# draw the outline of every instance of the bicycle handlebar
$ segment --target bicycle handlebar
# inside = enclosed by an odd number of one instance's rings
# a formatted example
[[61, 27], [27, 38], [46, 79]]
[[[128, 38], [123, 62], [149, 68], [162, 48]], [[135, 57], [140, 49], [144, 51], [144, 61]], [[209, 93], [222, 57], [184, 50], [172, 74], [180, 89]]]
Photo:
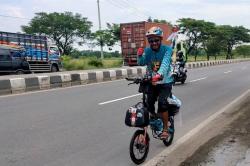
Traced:
[[137, 84], [145, 82], [148, 82], [152, 80], [152, 77], [147, 75], [143, 76], [145, 77], [139, 77], [131, 78], [127, 77], [126, 80], [129, 81], [133, 81], [133, 82], [128, 84], [128, 85], [133, 84]]
[[130, 78], [126, 77], [125, 79], [128, 81], [133, 81], [137, 78]]
[[[145, 74], [147, 75], [145, 75], [142, 77], [137, 77], [133, 78], [129, 77], [131, 78], [127, 77], [126, 78], [127, 81], [131, 81], [133, 82], [128, 84], [128, 85], [135, 84], [144, 83], [148, 82], [152, 82], [152, 76]], [[164, 78], [162, 77], [158, 80], [160, 81]]]

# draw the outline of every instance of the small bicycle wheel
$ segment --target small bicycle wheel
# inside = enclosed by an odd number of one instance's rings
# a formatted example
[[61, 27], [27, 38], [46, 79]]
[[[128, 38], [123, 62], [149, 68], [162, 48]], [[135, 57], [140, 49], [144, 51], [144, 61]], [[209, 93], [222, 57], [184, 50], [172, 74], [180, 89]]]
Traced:
[[130, 146], [130, 156], [133, 162], [138, 165], [144, 162], [147, 157], [149, 149], [149, 136], [147, 132], [146, 135], [146, 139], [144, 135], [144, 130], [137, 130], [134, 134], [131, 139]]
[[165, 140], [163, 140], [163, 142], [165, 145], [166, 146], [170, 146], [172, 143], [174, 136], [174, 132], [169, 132], [169, 135], [167, 139]]
[[172, 143], [174, 136], [175, 129], [174, 128], [174, 120], [172, 116], [170, 119], [171, 120], [169, 120], [171, 125], [169, 126], [168, 133], [169, 135], [167, 139], [165, 140], [163, 140], [163, 142], [165, 145], [166, 146], [170, 146]]

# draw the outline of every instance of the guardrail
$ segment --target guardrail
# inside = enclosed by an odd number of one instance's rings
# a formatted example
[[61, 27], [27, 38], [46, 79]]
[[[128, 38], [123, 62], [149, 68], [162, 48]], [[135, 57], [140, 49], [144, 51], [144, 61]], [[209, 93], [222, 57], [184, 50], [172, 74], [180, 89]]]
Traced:
[[[142, 75], [146, 73], [146, 68], [142, 66], [134, 67], [115, 69], [107, 69], [92, 71], [75, 71], [68, 73], [66, 72], [50, 73], [46, 75], [25, 75], [25, 77], [20, 76], [16, 76], [16, 78], [10, 78], [0, 79], [0, 95], [12, 94], [40, 90], [44, 90], [48, 89], [64, 87], [94, 83], [113, 80], [122, 79], [126, 77], [131, 76]], [[246, 61], [250, 61], [250, 59], [239, 59], [235, 60], [227, 60], [211, 61], [197, 62], [187, 63], [186, 65], [188, 69], [203, 67], [218, 65], [222, 64], [235, 63]]]

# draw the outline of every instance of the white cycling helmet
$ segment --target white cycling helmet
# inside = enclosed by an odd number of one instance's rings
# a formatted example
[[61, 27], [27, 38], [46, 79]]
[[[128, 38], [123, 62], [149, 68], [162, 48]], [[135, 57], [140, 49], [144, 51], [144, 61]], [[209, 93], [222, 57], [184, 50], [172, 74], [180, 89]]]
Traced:
[[163, 38], [163, 32], [161, 28], [159, 27], [152, 27], [147, 31], [146, 36], [146, 37], [155, 36], [157, 36]]

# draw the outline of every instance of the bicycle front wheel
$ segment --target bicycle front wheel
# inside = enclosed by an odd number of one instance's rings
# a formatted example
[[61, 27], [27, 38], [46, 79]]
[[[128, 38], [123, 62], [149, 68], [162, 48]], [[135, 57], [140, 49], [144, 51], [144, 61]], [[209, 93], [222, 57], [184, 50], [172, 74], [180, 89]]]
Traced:
[[144, 135], [144, 130], [137, 130], [134, 134], [131, 139], [130, 146], [130, 156], [133, 162], [138, 165], [144, 162], [147, 157], [149, 150], [149, 143], [150, 141], [148, 133], [146, 133], [146, 139]]
[[163, 142], [165, 145], [166, 146], [170, 146], [172, 143], [174, 136], [175, 131], [174, 122], [174, 118], [172, 117], [171, 116], [169, 120], [170, 124], [170, 125], [168, 129], [168, 133], [169, 135], [167, 139], [165, 140], [163, 140]]
[[169, 135], [167, 139], [165, 140], [163, 140], [164, 145], [166, 146], [170, 146], [172, 143], [174, 136], [174, 130], [173, 132], [169, 132]]

